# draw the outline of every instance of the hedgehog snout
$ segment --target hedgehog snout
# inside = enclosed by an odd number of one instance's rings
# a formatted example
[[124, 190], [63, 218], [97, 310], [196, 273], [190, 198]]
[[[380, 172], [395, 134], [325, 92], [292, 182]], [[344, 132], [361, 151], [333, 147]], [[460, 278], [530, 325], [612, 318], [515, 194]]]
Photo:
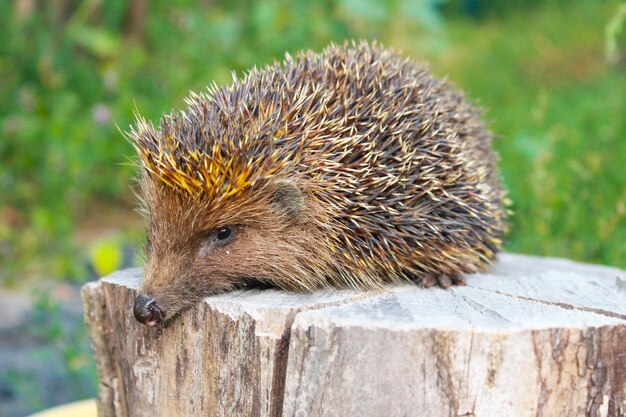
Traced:
[[143, 295], [138, 295], [135, 300], [133, 312], [135, 318], [141, 323], [149, 327], [154, 327], [160, 324], [163, 319], [163, 311], [157, 304], [155, 298]]

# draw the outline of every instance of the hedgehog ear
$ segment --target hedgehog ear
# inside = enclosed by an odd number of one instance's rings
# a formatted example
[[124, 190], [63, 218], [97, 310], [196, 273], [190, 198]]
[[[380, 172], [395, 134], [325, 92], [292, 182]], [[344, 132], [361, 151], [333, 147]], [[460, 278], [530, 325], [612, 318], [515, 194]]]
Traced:
[[295, 181], [287, 179], [282, 179], [271, 182], [272, 195], [271, 200], [273, 205], [280, 209], [280, 211], [284, 213], [286, 217], [293, 221], [299, 219], [303, 211], [305, 202], [301, 191]]

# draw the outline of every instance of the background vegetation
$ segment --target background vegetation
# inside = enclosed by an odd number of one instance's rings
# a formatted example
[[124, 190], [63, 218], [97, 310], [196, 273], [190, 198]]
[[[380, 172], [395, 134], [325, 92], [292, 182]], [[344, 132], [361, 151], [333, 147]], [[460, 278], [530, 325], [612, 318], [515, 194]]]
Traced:
[[[626, 75], [624, 69], [624, 34], [606, 35], [607, 24], [619, 14], [619, 1], [449, 1], [435, 0], [213, 1], [181, 0], [155, 3], [99, 0], [42, 2], [2, 0], [2, 10], [13, 10], [0, 16], [0, 188], [0, 275], [6, 282], [44, 273], [64, 278], [86, 278], [88, 249], [99, 237], [115, 235], [115, 246], [127, 240], [134, 246], [141, 237], [141, 221], [132, 213], [133, 197], [129, 189], [134, 169], [127, 159], [134, 154], [120, 132], [130, 126], [135, 109], [154, 121], [165, 111], [183, 107], [183, 99], [189, 90], [202, 90], [211, 80], [227, 84], [231, 72], [279, 60], [285, 51], [293, 52], [305, 48], [320, 49], [329, 42], [355, 38], [378, 39], [414, 57], [432, 62], [434, 72], [451, 79], [488, 110], [487, 116], [501, 139], [496, 145], [502, 156], [502, 171], [515, 205], [508, 250], [626, 266], [626, 194], [624, 164], [626, 160]], [[610, 61], [604, 56], [608, 38], [618, 42]]]
[[[304, 48], [320, 50], [329, 42], [350, 39], [377, 39], [419, 60], [431, 61], [434, 73], [448, 77], [487, 110], [487, 117], [500, 139], [495, 145], [501, 155], [503, 175], [514, 204], [507, 250], [626, 267], [626, 29], [622, 30], [626, 7], [622, 1], [556, 0], [321, 0], [173, 0], [166, 2], [103, 0], [0, 0], [0, 125], [0, 278], [5, 286], [32, 285], [51, 278], [81, 282], [95, 274], [107, 273], [128, 260], [143, 238], [142, 221], [133, 211], [131, 148], [120, 133], [132, 123], [135, 110], [153, 121], [169, 110], [182, 108], [188, 91], [201, 91], [209, 82], [228, 83], [233, 69], [239, 74], [253, 65], [261, 66]], [[74, 341], [57, 329], [53, 333], [58, 345], [71, 346]], [[80, 363], [67, 348], [67, 363]]]

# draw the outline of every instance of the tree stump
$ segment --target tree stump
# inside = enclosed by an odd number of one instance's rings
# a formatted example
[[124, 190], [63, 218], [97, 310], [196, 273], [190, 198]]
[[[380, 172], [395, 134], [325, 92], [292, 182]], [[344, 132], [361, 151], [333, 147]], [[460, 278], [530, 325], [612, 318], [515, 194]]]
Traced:
[[133, 300], [143, 272], [139, 269], [122, 271], [83, 287], [84, 312], [100, 375], [98, 406], [100, 417], [168, 416], [386, 416], [487, 416], [626, 416], [626, 272], [619, 269], [504, 253], [489, 273], [471, 275], [465, 287], [423, 289], [412, 285], [392, 286], [376, 291], [325, 290], [304, 295], [276, 290], [245, 290], [209, 297], [164, 328], [149, 328], [136, 322], [132, 315]]

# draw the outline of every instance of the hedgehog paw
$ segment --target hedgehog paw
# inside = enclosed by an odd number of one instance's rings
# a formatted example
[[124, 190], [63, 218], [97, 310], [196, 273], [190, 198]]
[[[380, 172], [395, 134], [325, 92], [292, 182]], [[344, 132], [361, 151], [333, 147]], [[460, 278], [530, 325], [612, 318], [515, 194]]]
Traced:
[[453, 284], [453, 285], [458, 286], [462, 286], [466, 285], [465, 275], [457, 275], [452, 278]]
[[448, 288], [454, 285], [457, 286], [466, 285], [465, 278], [461, 275], [451, 275], [443, 274], [435, 275], [433, 274], [425, 276], [422, 280], [422, 284], [426, 287], [437, 286], [444, 289]]

